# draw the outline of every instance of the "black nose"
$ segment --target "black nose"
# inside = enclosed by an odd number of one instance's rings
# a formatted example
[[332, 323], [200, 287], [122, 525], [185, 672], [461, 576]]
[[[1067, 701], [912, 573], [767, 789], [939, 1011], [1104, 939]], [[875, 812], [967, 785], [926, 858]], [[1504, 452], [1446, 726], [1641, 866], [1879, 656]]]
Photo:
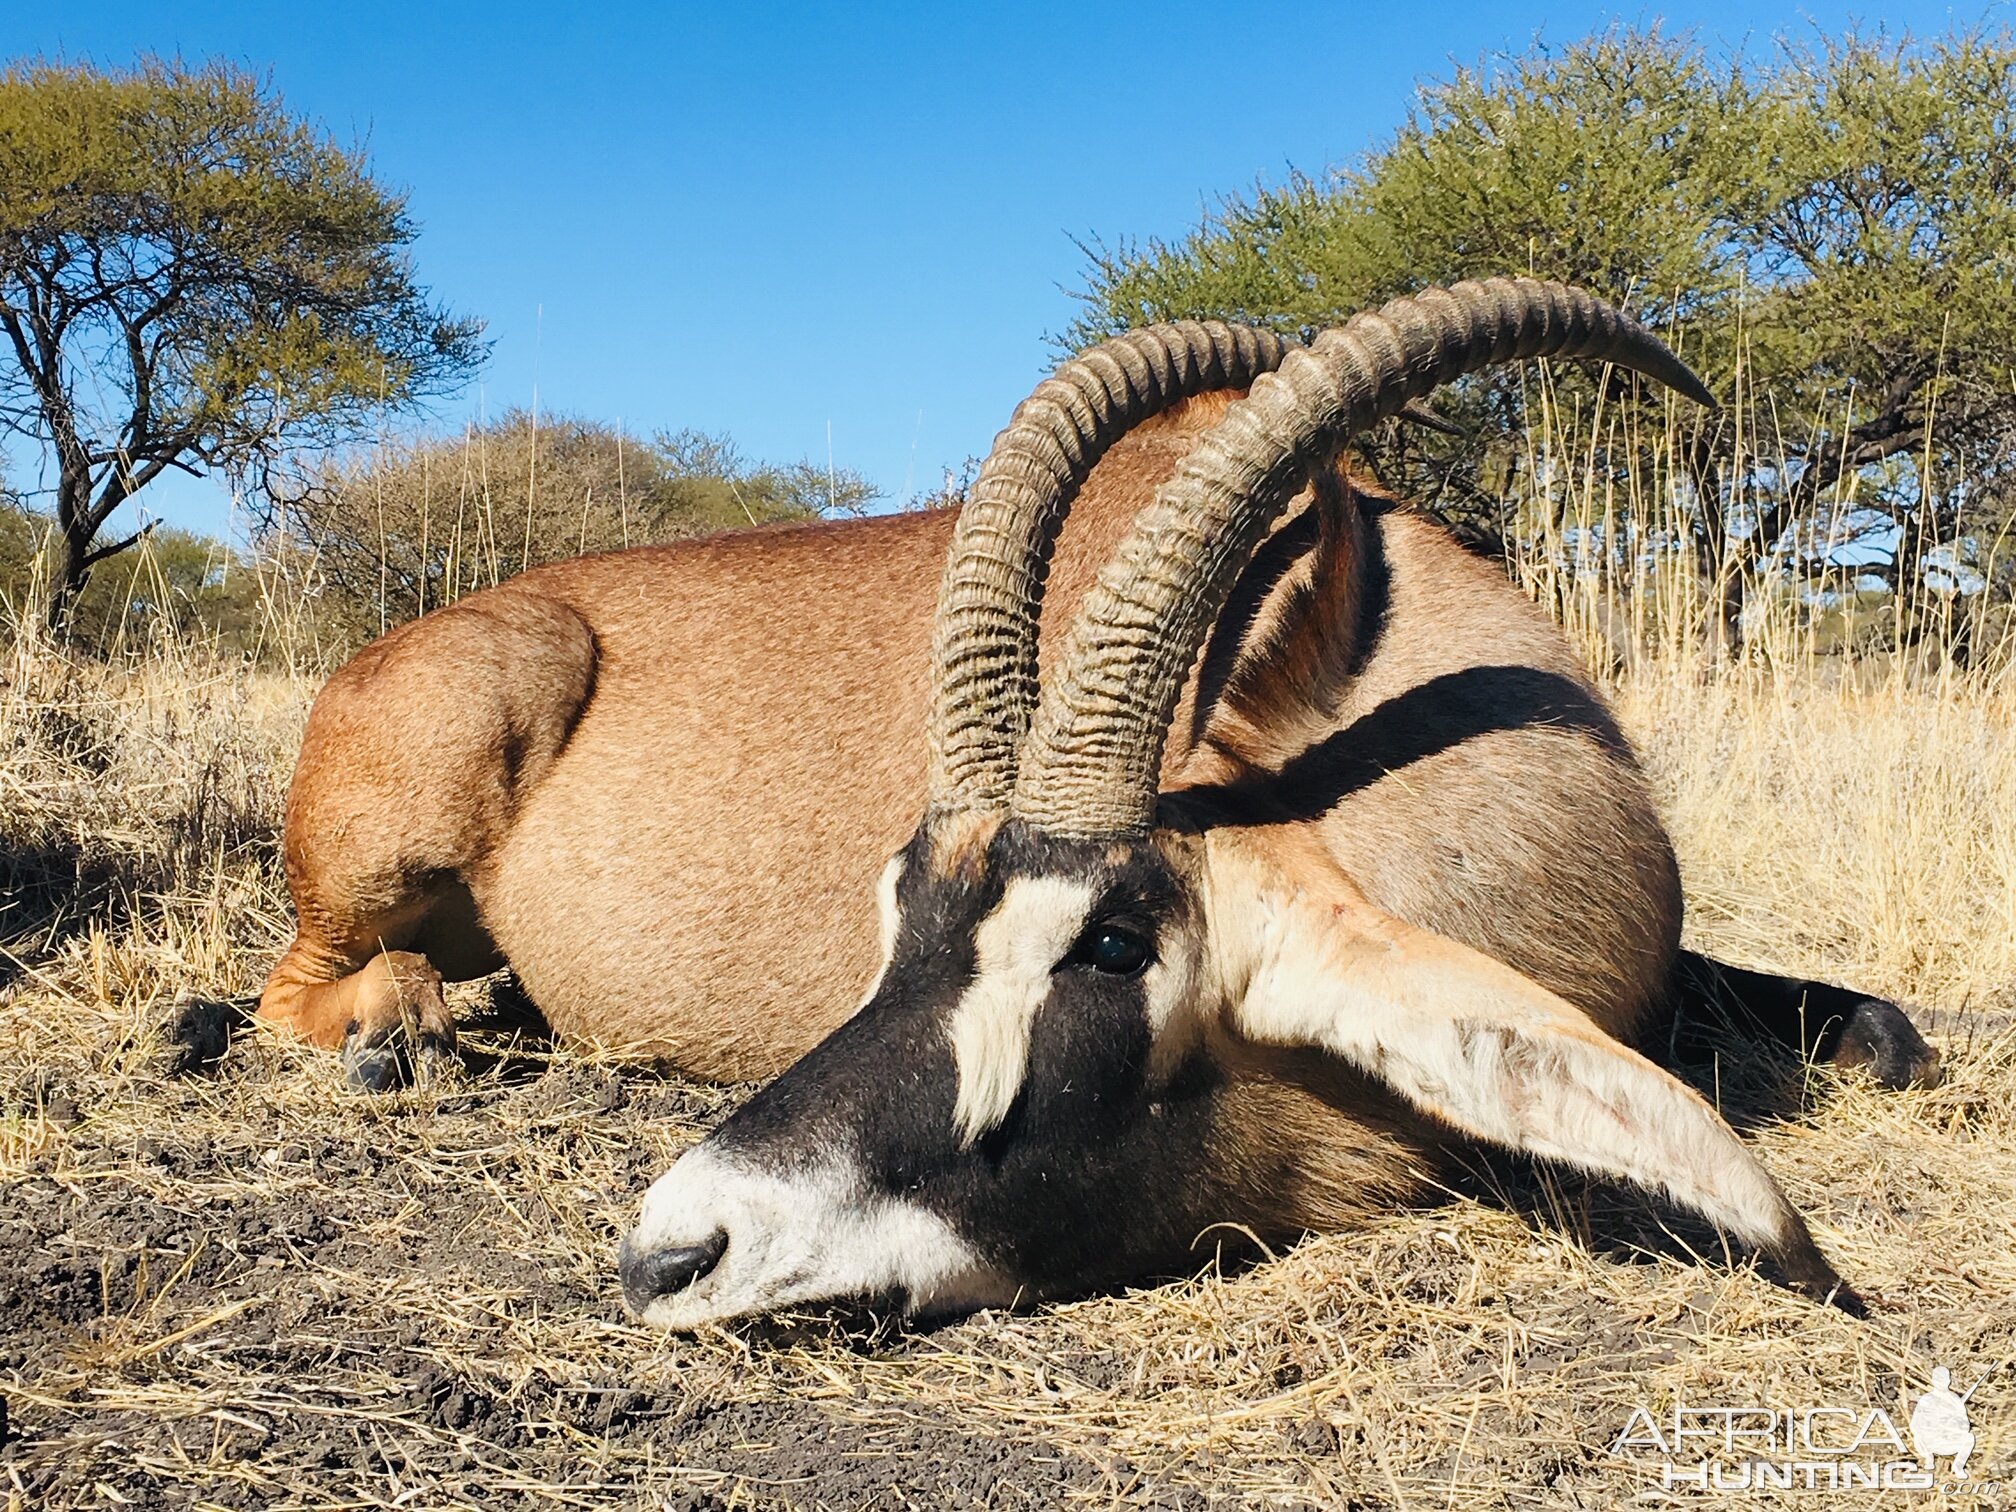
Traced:
[[654, 1299], [685, 1288], [709, 1273], [718, 1263], [728, 1246], [728, 1233], [718, 1228], [708, 1239], [694, 1245], [646, 1250], [636, 1245], [634, 1235], [625, 1236], [619, 1255], [619, 1272], [626, 1300], [633, 1311], [641, 1313]]

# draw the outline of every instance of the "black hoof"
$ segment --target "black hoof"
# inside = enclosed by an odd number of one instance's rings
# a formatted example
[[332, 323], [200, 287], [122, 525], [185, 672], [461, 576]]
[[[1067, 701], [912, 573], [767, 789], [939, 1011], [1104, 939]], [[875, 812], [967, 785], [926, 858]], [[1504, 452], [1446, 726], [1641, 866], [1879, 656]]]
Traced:
[[1892, 1091], [1936, 1086], [1942, 1076], [1940, 1052], [1928, 1044], [1897, 1005], [1883, 1000], [1867, 999], [1854, 1005], [1830, 1057], [1832, 1065], [1843, 1070], [1866, 1069], [1882, 1087]]
[[1855, 1318], [1867, 1317], [1867, 1307], [1859, 1293], [1843, 1279], [1807, 1236], [1802, 1234], [1798, 1240], [1774, 1257], [1781, 1273], [1791, 1289]]
[[164, 1067], [167, 1076], [181, 1076], [214, 1068], [226, 1056], [237, 1031], [249, 1021], [256, 1006], [256, 998], [215, 999], [189, 999], [178, 1001], [167, 1015], [163, 1033]]
[[1845, 1282], [1837, 1282], [1834, 1288], [1819, 1299], [1847, 1316], [1858, 1319], [1866, 1319], [1869, 1315], [1868, 1307], [1861, 1295]]
[[340, 1056], [347, 1084], [358, 1090], [376, 1094], [431, 1081], [459, 1070], [452, 1034], [421, 1032], [416, 1041], [402, 1026], [366, 1035], [353, 1026], [343, 1039]]

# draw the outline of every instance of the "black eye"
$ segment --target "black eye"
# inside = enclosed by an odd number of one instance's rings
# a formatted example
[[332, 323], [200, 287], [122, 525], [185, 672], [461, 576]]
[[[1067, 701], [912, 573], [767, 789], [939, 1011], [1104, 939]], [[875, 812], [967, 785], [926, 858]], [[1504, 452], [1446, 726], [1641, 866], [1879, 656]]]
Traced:
[[1152, 953], [1149, 940], [1140, 933], [1114, 925], [1102, 925], [1089, 932], [1080, 948], [1083, 960], [1097, 971], [1117, 975], [1132, 975], [1143, 969], [1149, 961]]

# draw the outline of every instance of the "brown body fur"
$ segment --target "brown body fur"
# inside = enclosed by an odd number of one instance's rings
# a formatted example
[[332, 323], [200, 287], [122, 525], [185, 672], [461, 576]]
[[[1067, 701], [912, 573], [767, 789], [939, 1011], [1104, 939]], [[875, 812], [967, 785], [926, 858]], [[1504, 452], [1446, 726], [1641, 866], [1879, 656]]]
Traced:
[[[447, 1029], [437, 980], [511, 966], [561, 1035], [661, 1057], [702, 1078], [753, 1079], [777, 1073], [850, 1014], [876, 966], [875, 877], [922, 811], [929, 631], [953, 515], [942, 512], [743, 533], [544, 567], [392, 632], [339, 671], [315, 703], [288, 807], [284, 850], [301, 932], [268, 981], [260, 1013], [326, 1046], [408, 1023]], [[1433, 525], [1343, 481], [1325, 479], [1263, 547], [1222, 619], [1178, 718], [1164, 785], [1215, 824], [1310, 819], [1336, 866], [1382, 909], [1492, 954], [1579, 1005], [1608, 1033], [1629, 1039], [1665, 989], [1677, 944], [1681, 902], [1673, 858], [1633, 762], [1563, 637], [1497, 573]], [[1042, 620], [1051, 647], [1092, 579], [1140, 508], [1230, 396], [1208, 396], [1123, 438], [1091, 477], [1062, 535]], [[1285, 1063], [1232, 1101], [1282, 1119], [1334, 1121]], [[1404, 1186], [1399, 1152], [1360, 1121], [1352, 1187]], [[1318, 1148], [1346, 1143], [1342, 1124], [1306, 1131]]]

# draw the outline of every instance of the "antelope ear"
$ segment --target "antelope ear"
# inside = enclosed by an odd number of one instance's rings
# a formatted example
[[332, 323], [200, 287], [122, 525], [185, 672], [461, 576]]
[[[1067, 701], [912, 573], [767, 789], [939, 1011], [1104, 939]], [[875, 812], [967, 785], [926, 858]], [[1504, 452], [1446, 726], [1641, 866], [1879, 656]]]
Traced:
[[1858, 1304], [1814, 1244], [1799, 1213], [1727, 1124], [1689, 1087], [1603, 1032], [1579, 1009], [1500, 962], [1438, 934], [1415, 928], [1371, 905], [1324, 859], [1295, 865], [1293, 880], [1251, 842], [1214, 832], [1206, 852], [1212, 946], [1233, 1028], [1256, 1042], [1323, 1048], [1382, 1082], [1422, 1111], [1467, 1135], [1658, 1190], [1771, 1255], [1794, 1285], [1854, 1310]]

